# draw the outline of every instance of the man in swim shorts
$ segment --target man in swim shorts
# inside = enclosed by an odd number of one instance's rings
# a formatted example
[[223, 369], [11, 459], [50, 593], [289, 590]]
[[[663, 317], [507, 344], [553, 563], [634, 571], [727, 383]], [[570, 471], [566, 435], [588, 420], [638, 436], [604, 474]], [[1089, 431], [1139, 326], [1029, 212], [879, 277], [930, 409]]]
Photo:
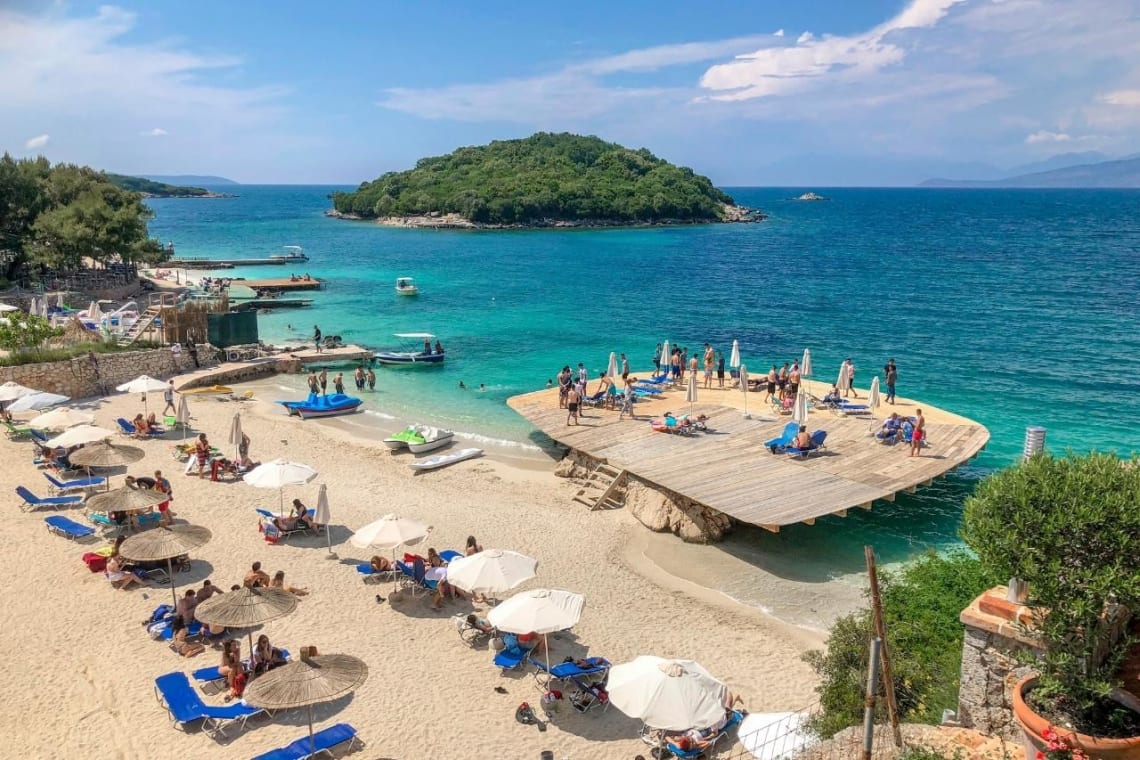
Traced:
[[917, 409], [916, 412], [911, 444], [911, 450], [909, 456], [921, 456], [921, 449], [925, 435], [925, 419], [921, 409]]

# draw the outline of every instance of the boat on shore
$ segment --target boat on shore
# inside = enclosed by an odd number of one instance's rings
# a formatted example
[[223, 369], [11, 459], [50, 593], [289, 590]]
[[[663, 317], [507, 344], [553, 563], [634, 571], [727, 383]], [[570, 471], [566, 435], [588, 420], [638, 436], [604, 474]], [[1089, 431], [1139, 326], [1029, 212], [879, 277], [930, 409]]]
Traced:
[[305, 401], [278, 401], [277, 403], [285, 407], [290, 415], [294, 415], [305, 419], [336, 416], [355, 412], [362, 403], [361, 399], [343, 394], [321, 395], [311, 392]]
[[409, 463], [409, 467], [416, 471], [425, 471], [444, 467], [462, 461], [483, 455], [483, 450], [476, 448], [469, 448], [443, 454]]
[[412, 425], [382, 441], [392, 452], [407, 449], [416, 454], [425, 453], [441, 448], [449, 444], [454, 438], [455, 432], [425, 425]]
[[[445, 358], [445, 352], [433, 350], [431, 341], [437, 336], [427, 333], [401, 333], [394, 336], [403, 342], [402, 350], [376, 352], [375, 357], [380, 364], [392, 366], [427, 366], [442, 365]], [[419, 341], [423, 341], [422, 348], [417, 348]]]
[[404, 296], [414, 296], [418, 295], [419, 291], [412, 278], [408, 277], [399, 277], [396, 282], [395, 289], [397, 295]]
[[390, 450], [395, 451], [403, 450], [408, 448], [410, 442], [414, 441], [418, 442], [424, 440], [419, 430], [424, 426], [416, 425], [411, 425], [406, 428], [384, 439], [383, 442]]

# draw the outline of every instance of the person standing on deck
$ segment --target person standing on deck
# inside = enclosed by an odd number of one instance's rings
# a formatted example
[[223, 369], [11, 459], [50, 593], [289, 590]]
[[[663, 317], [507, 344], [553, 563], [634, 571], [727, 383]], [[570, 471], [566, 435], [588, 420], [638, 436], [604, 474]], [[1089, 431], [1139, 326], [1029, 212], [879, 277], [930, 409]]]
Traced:
[[786, 388], [788, 381], [789, 369], [789, 365], [786, 361], [779, 371], [777, 383], [780, 391], [783, 392]]
[[662, 354], [662, 344], [658, 343], [656, 346], [652, 362], [655, 370], [654, 374], [656, 376], [660, 375]]
[[858, 400], [859, 397], [854, 387], [856, 368], [849, 356], [844, 362], [846, 378], [846, 382], [843, 389], [845, 398], [850, 394]]
[[322, 334], [320, 329], [318, 325], [314, 325], [314, 329], [313, 340], [315, 344], [315, 348], [317, 353], [321, 353], [322, 349], [321, 343], [322, 339]]
[[711, 390], [712, 384], [712, 377], [715, 360], [715, 352], [710, 344], [706, 343], [703, 357], [704, 369], [704, 387]]
[[778, 385], [778, 373], [776, 365], [772, 365], [767, 377], [767, 395], [764, 401], [768, 402], [772, 401], [775, 397]]
[[717, 363], [717, 374], [718, 386], [720, 389], [724, 389], [725, 371], [725, 359], [722, 351], [716, 351]]
[[801, 376], [798, 363], [794, 363], [788, 376], [788, 393], [793, 396], [798, 393], [801, 380]]
[[572, 374], [568, 365], [564, 365], [557, 378], [559, 390], [559, 408], [566, 408], [569, 391], [572, 384]]
[[893, 405], [895, 402], [895, 388], [897, 380], [897, 369], [894, 362], [891, 358], [885, 368], [887, 394], [886, 395], [886, 401]]
[[910, 457], [921, 456], [921, 448], [926, 437], [925, 428], [925, 419], [921, 409], [917, 409], [915, 417], [914, 428], [912, 434]]
[[571, 420], [574, 420], [573, 424], [578, 425], [578, 411], [581, 398], [576, 387], [572, 387], [568, 392], [567, 401], [568, 416], [566, 425], [571, 425]]
[[621, 376], [624, 377], [628, 376], [629, 372], [629, 363], [627, 358], [625, 354], [621, 352], [620, 358]]
[[582, 386], [582, 391], [584, 394], [584, 389], [588, 381], [588, 373], [583, 363], [579, 362], [577, 367], [578, 379], [578, 384]]

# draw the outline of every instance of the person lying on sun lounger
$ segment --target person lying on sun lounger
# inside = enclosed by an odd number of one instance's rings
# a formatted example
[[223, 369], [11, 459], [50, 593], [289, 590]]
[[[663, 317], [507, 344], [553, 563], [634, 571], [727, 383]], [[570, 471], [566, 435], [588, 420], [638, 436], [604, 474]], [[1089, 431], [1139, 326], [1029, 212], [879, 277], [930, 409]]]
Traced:
[[467, 616], [466, 619], [468, 626], [483, 633], [490, 634], [494, 633], [495, 629], [484, 619], [479, 617], [472, 613]]
[[370, 561], [370, 566], [373, 572], [389, 572], [394, 570], [395, 568], [392, 562], [388, 558], [378, 555], [374, 555]]

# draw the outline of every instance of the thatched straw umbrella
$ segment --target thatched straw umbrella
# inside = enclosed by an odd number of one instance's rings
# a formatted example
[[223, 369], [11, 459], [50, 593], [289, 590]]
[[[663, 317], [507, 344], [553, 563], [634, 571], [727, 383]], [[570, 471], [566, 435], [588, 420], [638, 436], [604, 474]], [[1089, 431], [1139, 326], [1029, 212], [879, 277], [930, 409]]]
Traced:
[[109, 441], [100, 441], [87, 444], [70, 455], [69, 460], [72, 464], [85, 467], [110, 467], [131, 464], [139, 461], [144, 458], [145, 452], [138, 447], [119, 445]]
[[289, 709], [299, 707], [308, 707], [308, 716], [310, 747], [314, 752], [312, 705], [332, 701], [354, 691], [367, 679], [368, 665], [358, 658], [345, 654], [311, 655], [307, 647], [301, 649], [301, 659], [274, 669], [254, 680], [244, 691], [243, 698], [247, 704], [267, 709]]
[[125, 540], [120, 546], [119, 553], [124, 559], [140, 562], [166, 561], [175, 605], [177, 605], [176, 585], [171, 560], [177, 557], [183, 556], [207, 543], [213, 535], [206, 527], [191, 525], [173, 525], [159, 527], [135, 535]]
[[[275, 588], [254, 588], [244, 587], [239, 590], [216, 595], [195, 607], [195, 618], [200, 622], [207, 625], [241, 628], [250, 628], [279, 618], [292, 613], [296, 609], [298, 601], [295, 595], [283, 589]], [[252, 630], [249, 634], [250, 653], [253, 652]]]
[[87, 500], [84, 506], [90, 511], [108, 513], [115, 511], [134, 511], [146, 509], [157, 505], [169, 499], [169, 495], [156, 491], [139, 489], [123, 486], [123, 487], [94, 496]]

